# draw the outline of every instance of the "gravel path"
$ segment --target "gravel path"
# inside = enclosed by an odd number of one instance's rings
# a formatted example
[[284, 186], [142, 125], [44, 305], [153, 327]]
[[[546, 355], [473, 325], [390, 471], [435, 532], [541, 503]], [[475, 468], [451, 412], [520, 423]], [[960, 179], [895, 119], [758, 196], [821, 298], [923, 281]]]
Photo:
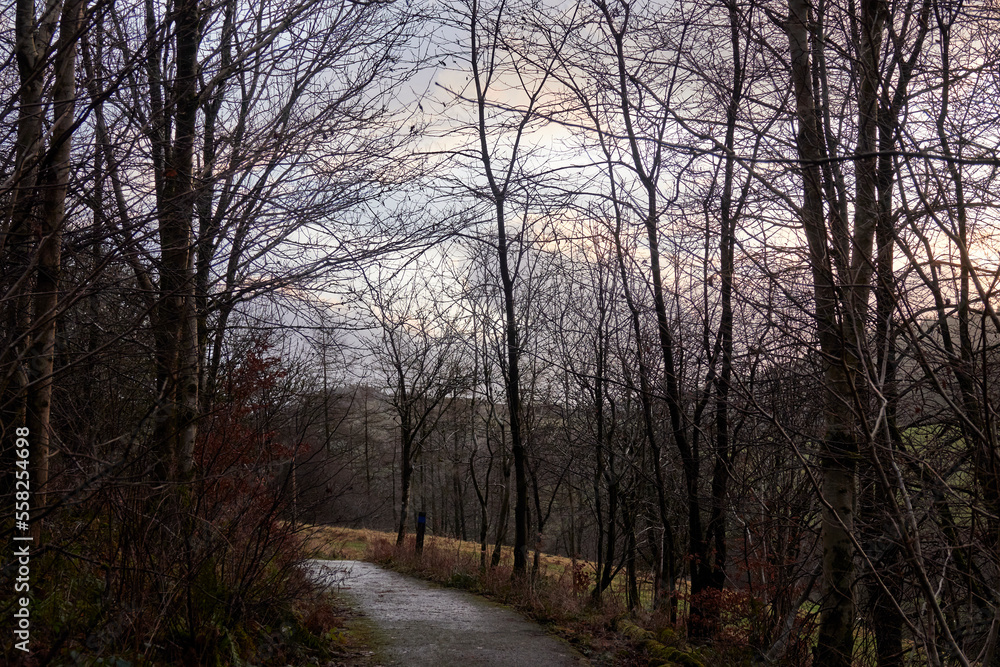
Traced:
[[463, 591], [438, 587], [364, 562], [313, 560], [308, 563], [311, 575], [323, 583], [343, 590], [356, 600], [361, 610], [381, 632], [386, 641], [380, 649], [388, 664], [418, 667], [516, 667], [579, 667], [589, 664], [567, 644], [549, 635], [537, 624], [527, 621], [515, 612]]

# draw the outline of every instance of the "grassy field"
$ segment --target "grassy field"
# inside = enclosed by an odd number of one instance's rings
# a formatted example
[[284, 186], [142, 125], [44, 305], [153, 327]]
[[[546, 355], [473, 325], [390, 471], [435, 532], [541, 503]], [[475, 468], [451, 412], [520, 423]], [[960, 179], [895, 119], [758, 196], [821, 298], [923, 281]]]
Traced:
[[[369, 549], [376, 547], [382, 548], [386, 543], [394, 545], [396, 534], [382, 531], [325, 526], [315, 526], [307, 530], [306, 550], [315, 557], [339, 559], [364, 560], [368, 554]], [[478, 565], [480, 561], [480, 545], [474, 542], [430, 535], [425, 538], [425, 551], [453, 554], [457, 563]], [[592, 562], [547, 554], [543, 552], [539, 555], [539, 569], [542, 576], [559, 579], [575, 568], [583, 567], [593, 573], [595, 566]], [[513, 567], [513, 548], [505, 545], [501, 552], [501, 566]], [[407, 536], [406, 545], [412, 550], [415, 538], [412, 534]], [[492, 544], [487, 551], [487, 560], [492, 554]], [[534, 557], [534, 552], [529, 550], [529, 563]]]
[[[328, 526], [315, 526], [307, 529], [306, 549], [313, 557], [354, 560], [371, 560], [372, 549], [383, 553], [395, 544], [395, 534], [389, 532]], [[538, 577], [572, 586], [579, 593], [589, 592], [596, 580], [596, 564], [588, 560], [571, 558], [540, 552]], [[451, 565], [457, 569], [464, 570], [471, 566], [479, 567], [480, 559], [480, 545], [475, 542], [430, 535], [425, 538], [425, 552], [451, 557]], [[650, 576], [639, 577], [638, 585], [642, 603], [646, 608], [652, 604], [653, 583]], [[513, 568], [513, 547], [503, 546], [501, 552], [501, 568]], [[624, 576], [614, 578], [609, 597], [624, 597]], [[408, 534], [405, 547], [412, 552], [415, 538], [413, 534]], [[687, 581], [680, 581], [679, 592], [683, 595], [687, 587]], [[488, 562], [492, 555], [493, 546], [489, 545], [486, 556]], [[529, 551], [529, 568], [533, 560], [535, 551]]]

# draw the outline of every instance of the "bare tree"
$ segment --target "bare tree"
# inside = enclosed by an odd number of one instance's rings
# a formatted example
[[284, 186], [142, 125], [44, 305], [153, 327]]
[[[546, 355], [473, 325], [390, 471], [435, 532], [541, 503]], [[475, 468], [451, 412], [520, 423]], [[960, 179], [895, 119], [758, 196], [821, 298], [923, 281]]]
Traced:
[[[17, 62], [20, 79], [20, 112], [10, 217], [4, 219], [3, 254], [26, 250], [26, 244], [9, 242], [30, 233], [38, 239], [27, 273], [19, 277], [23, 290], [33, 274], [33, 306], [29, 328], [21, 334], [27, 337], [25, 356], [27, 372], [15, 370], [18, 360], [5, 370], [6, 384], [23, 376], [26, 402], [25, 423], [32, 438], [31, 462], [33, 471], [34, 501], [36, 508], [45, 507], [49, 468], [51, 432], [50, 424], [57, 314], [59, 310], [59, 277], [62, 254], [62, 236], [66, 223], [66, 199], [71, 170], [71, 153], [73, 134], [78, 122], [75, 113], [77, 92], [75, 83], [77, 42], [84, 22], [84, 2], [71, 1], [48, 7], [39, 15], [33, 2], [18, 2], [15, 20]], [[53, 71], [48, 101], [44, 99], [50, 59]], [[10, 298], [20, 290], [7, 291], [8, 307], [18, 308], [18, 300]], [[40, 516], [36, 516], [32, 529], [35, 540], [40, 538]], [[51, 106], [53, 116], [50, 127], [44, 129], [46, 110]], [[52, 41], [58, 21], [58, 38], [53, 48]], [[4, 351], [9, 354], [19, 348], [16, 344]], [[22, 319], [14, 313], [14, 323]]]
[[[467, 381], [458, 352], [457, 334], [439, 310], [440, 305], [426, 300], [432, 296], [426, 285], [408, 280], [401, 286], [394, 279], [374, 281], [366, 277], [367, 291], [362, 299], [377, 330], [371, 341], [370, 350], [380, 365], [392, 394], [390, 401], [398, 419], [401, 462], [399, 511], [396, 542], [397, 546], [403, 544], [408, 519], [414, 463], [452, 403], [465, 389]], [[403, 278], [409, 278], [411, 271], [403, 271]]]
[[[485, 186], [474, 193], [489, 202], [496, 227], [495, 241], [504, 308], [506, 357], [505, 386], [515, 481], [515, 504], [514, 577], [521, 577], [527, 573], [528, 529], [528, 482], [522, 409], [521, 364], [524, 332], [520, 330], [515, 299], [518, 263], [512, 249], [518, 240], [510, 238], [508, 226], [518, 205], [524, 205], [527, 217], [526, 193], [529, 189], [529, 133], [538, 120], [538, 108], [546, 90], [552, 62], [540, 64], [517, 55], [515, 43], [532, 38], [511, 22], [518, 12], [537, 11], [531, 8], [501, 3], [486, 7], [477, 0], [465, 4], [453, 22], [467, 37], [463, 59], [467, 59], [473, 92], [468, 101], [473, 108], [473, 147], [457, 152], [457, 156], [474, 165], [486, 180]], [[517, 107], [507, 107], [511, 96], [507, 86], [513, 86], [524, 99]], [[454, 91], [458, 99], [466, 101], [460, 92]]]

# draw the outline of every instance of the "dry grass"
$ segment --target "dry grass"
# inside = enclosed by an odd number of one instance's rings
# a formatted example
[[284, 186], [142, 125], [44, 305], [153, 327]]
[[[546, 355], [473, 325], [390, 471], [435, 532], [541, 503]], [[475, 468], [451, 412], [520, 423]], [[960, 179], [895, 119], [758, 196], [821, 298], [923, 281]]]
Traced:
[[[312, 557], [354, 560], [370, 560], [368, 551], [372, 545], [385, 543], [394, 544], [396, 534], [383, 531], [327, 526], [313, 526], [305, 531], [305, 549]], [[579, 589], [592, 587], [595, 580], [596, 564], [591, 561], [548, 554], [542, 551], [539, 555], [539, 576], [555, 582], [569, 583]], [[461, 563], [464, 568], [470, 564], [478, 566], [480, 559], [480, 544], [446, 537], [428, 535], [425, 539], [425, 552], [438, 552], [454, 554], [453, 566]], [[640, 594], [644, 603], [650, 602], [652, 590], [652, 579], [640, 578]], [[513, 568], [513, 547], [503, 546], [501, 552], [501, 567]], [[613, 582], [610, 594], [611, 599], [623, 596], [623, 578], [619, 577]], [[413, 552], [414, 535], [409, 535], [407, 539], [408, 551]], [[528, 551], [529, 565], [534, 557], [534, 551]], [[491, 544], [486, 555], [489, 561], [493, 548]], [[577, 576], [570, 578], [569, 574], [574, 572]]]
[[383, 532], [364, 529], [355, 529], [330, 526], [305, 526], [301, 532], [304, 550], [308, 557], [318, 558], [352, 560], [363, 560], [369, 543], [389, 535]]

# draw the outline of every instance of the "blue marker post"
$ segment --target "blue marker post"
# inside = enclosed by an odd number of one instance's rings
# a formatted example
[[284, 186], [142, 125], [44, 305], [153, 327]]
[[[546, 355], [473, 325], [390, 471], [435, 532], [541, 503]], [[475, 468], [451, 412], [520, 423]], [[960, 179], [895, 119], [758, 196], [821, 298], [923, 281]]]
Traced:
[[422, 554], [426, 524], [426, 513], [422, 511], [418, 513], [417, 520], [416, 542], [415, 547], [416, 552], [418, 555]]

